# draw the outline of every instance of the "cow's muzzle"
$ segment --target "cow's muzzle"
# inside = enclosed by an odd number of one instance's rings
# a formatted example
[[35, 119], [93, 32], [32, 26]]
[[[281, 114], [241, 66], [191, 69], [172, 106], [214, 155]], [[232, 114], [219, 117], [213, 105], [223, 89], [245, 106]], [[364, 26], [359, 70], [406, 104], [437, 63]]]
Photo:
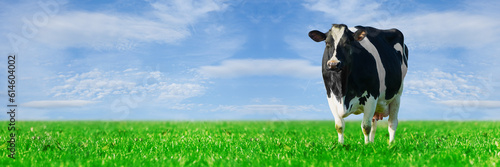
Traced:
[[327, 68], [330, 70], [338, 71], [342, 69], [344, 65], [345, 64], [340, 61], [330, 61], [328, 62], [327, 63]]

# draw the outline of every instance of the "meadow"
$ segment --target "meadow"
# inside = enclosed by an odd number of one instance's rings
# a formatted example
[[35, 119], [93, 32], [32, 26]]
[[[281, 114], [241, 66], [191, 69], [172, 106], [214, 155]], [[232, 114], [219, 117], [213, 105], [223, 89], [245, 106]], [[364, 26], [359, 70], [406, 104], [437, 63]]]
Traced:
[[[449, 122], [441, 121], [400, 121], [395, 143], [388, 145], [387, 121], [379, 121], [375, 143], [364, 145], [359, 121], [346, 122], [345, 145], [338, 144], [333, 121], [168, 121], [17, 121], [16, 160], [8, 158], [7, 142], [0, 143], [0, 166], [498, 166], [500, 162], [500, 122], [484, 121]], [[5, 127], [0, 130], [1, 141], [8, 141], [10, 132], [6, 129], [8, 122], [1, 121]]]

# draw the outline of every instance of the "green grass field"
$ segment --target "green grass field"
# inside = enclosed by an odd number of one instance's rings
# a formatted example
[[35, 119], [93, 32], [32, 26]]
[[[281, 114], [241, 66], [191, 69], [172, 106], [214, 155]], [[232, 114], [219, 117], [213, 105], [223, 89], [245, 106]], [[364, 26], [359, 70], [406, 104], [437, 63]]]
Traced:
[[[492, 166], [499, 165], [500, 157], [500, 122], [454, 122], [432, 121], [400, 121], [395, 144], [388, 145], [387, 121], [379, 122], [375, 143], [365, 145], [359, 122], [346, 122], [345, 146], [338, 144], [333, 121], [233, 121], [209, 122], [142, 121], [107, 122], [97, 121], [31, 121], [17, 122], [16, 160], [7, 157], [9, 153], [7, 141], [0, 144], [1, 154], [0, 166], [160, 166], [340, 166]], [[1, 141], [8, 140], [7, 122], [3, 121], [5, 127], [0, 130]]]

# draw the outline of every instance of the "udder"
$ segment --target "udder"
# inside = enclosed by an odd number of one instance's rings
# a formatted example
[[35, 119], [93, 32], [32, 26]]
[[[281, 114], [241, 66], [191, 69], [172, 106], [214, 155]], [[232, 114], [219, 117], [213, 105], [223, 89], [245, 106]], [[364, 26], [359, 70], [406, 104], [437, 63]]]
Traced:
[[379, 101], [377, 104], [375, 112], [373, 117], [372, 120], [373, 121], [383, 120], [383, 117], [387, 117], [389, 115], [388, 104], [387, 106], [387, 101]]
[[389, 113], [387, 112], [376, 112], [373, 117], [372, 120], [373, 121], [383, 120], [384, 117], [388, 117]]
[[383, 120], [384, 114], [385, 113], [375, 113], [372, 119], [372, 121], [374, 121]]

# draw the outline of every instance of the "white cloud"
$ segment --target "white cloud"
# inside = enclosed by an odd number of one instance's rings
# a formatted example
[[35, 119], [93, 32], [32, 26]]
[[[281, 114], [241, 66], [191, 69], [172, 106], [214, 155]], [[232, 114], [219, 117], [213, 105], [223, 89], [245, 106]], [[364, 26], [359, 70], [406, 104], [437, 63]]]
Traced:
[[187, 98], [203, 95], [206, 87], [200, 84], [200, 80], [193, 80], [190, 78], [183, 82], [181, 78], [174, 80], [167, 78], [160, 71], [140, 71], [136, 69], [128, 69], [121, 71], [102, 71], [98, 69], [95, 69], [89, 72], [64, 74], [59, 75], [57, 82], [62, 84], [51, 88], [51, 94], [57, 98], [81, 99], [94, 100], [99, 100], [119, 95], [141, 94], [145, 94], [154, 100], [169, 100], [177, 102], [181, 101]]
[[[156, 88], [161, 92], [159, 96], [157, 97], [160, 99], [183, 99], [202, 95], [203, 94], [206, 87], [203, 86], [199, 84], [188, 83], [180, 84], [176, 83], [172, 83], [168, 84], [164, 82], [161, 82]], [[153, 89], [157, 85], [152, 85]]]
[[[477, 48], [481, 48], [485, 45], [490, 45], [493, 43], [499, 42], [499, 39], [495, 37], [500, 35], [500, 22], [497, 21], [497, 18], [490, 15], [479, 15], [471, 12], [463, 11], [450, 11], [446, 12], [438, 12], [418, 13], [410, 14], [393, 18], [381, 24], [389, 27], [396, 27], [401, 30], [402, 30], [406, 37], [407, 43], [411, 43], [412, 47], [435, 48], [452, 48], [461, 47], [469, 49]], [[478, 35], [478, 32], [483, 35]]]
[[310, 62], [306, 60], [294, 59], [240, 59], [238, 60], [226, 60], [222, 62], [220, 66], [203, 66], [198, 69], [200, 73], [209, 77], [220, 78], [231, 78], [247, 76], [283, 76], [301, 78], [317, 78], [321, 77], [321, 66], [313, 66]]
[[[122, 78], [113, 74], [119, 74], [116, 72], [102, 72], [95, 68], [93, 71], [86, 72], [78, 74], [68, 75], [58, 75], [63, 81], [64, 85], [56, 86], [52, 88], [52, 92], [54, 95], [54, 97], [65, 97], [81, 99], [90, 99], [94, 100], [101, 99], [106, 96], [112, 94], [123, 94], [129, 92], [138, 85], [133, 81]], [[136, 73], [137, 77], [143, 73]]]
[[196, 1], [186, 1], [178, 0], [176, 1], [161, 1], [150, 3], [154, 11], [147, 12], [143, 15], [133, 15], [121, 13], [78, 11], [61, 12], [50, 18], [50, 22], [46, 26], [40, 27], [39, 35], [35, 40], [50, 46], [61, 48], [70, 47], [93, 47], [94, 49], [113, 48], [124, 50], [135, 46], [141, 42], [157, 42], [174, 44], [180, 40], [190, 36], [189, 28], [199, 20], [208, 16], [212, 12], [223, 11], [227, 5], [210, 0]]
[[189, 34], [187, 30], [179, 28], [175, 28], [161, 23], [142, 18], [137, 17], [114, 15], [101, 13], [81, 12], [70, 12], [72, 13], [62, 14], [53, 18], [49, 24], [41, 30], [40, 34], [37, 40], [43, 43], [54, 46], [63, 48], [68, 46], [85, 47], [89, 46], [100, 47], [99, 45], [111, 45], [114, 43], [118, 42], [117, 39], [126, 40], [136, 40], [142, 42], [147, 42], [156, 41], [170, 43], [183, 38]]
[[282, 99], [280, 98], [274, 97], [270, 97], [272, 98], [253, 98], [252, 97], [251, 102], [256, 103], [264, 103], [262, 102], [266, 103], [268, 102], [271, 103], [278, 103], [282, 102]]
[[365, 24], [371, 22], [379, 16], [385, 14], [380, 8], [381, 4], [375, 1], [369, 0], [364, 1], [362, 0], [308, 0], [304, 5], [308, 10], [323, 12], [326, 18], [330, 19], [334, 18], [331, 20], [337, 23], [354, 24]]
[[477, 101], [471, 100], [447, 100], [443, 101], [439, 101], [436, 103], [447, 105], [445, 106], [454, 107], [464, 107], [483, 108], [500, 108], [500, 101], [483, 101], [475, 100]]
[[170, 23], [170, 24], [183, 25], [191, 24], [195, 22], [199, 19], [204, 17], [209, 12], [221, 11], [227, 8], [228, 5], [221, 2], [217, 0], [185, 0], [175, 0], [171, 1], [164, 1], [154, 2], [150, 5], [157, 10], [153, 13], [164, 21]]
[[405, 80], [405, 93], [421, 95], [424, 95], [434, 100], [443, 100], [466, 99], [473, 99], [484, 98], [483, 95], [487, 93], [488, 89], [487, 90], [488, 85], [481, 85], [486, 83], [479, 82], [486, 79], [477, 76], [472, 73], [467, 74], [465, 73], [449, 73], [436, 69], [435, 69], [431, 71], [411, 71], [407, 76]]
[[22, 107], [39, 108], [58, 108], [75, 107], [79, 107], [88, 106], [86, 105], [97, 103], [97, 101], [79, 100], [48, 100], [44, 101], [32, 101], [25, 103], [21, 104]]

